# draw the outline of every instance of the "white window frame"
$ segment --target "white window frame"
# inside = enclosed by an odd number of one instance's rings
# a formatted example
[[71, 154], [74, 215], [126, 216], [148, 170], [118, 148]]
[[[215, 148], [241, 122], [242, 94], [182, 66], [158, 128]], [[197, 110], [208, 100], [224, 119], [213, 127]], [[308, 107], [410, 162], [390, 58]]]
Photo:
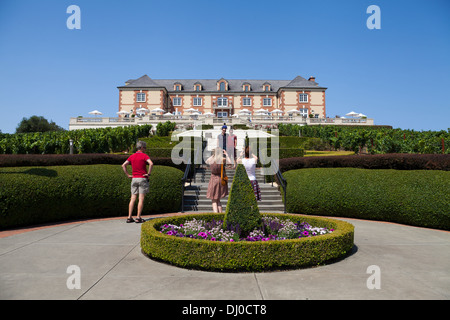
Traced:
[[308, 101], [308, 95], [306, 93], [303, 93], [299, 94], [299, 102], [302, 103], [307, 103]]
[[228, 105], [228, 98], [222, 97], [218, 98], [217, 99], [217, 106], [220, 107], [227, 107]]
[[172, 103], [173, 101], [173, 106], [180, 106], [182, 105], [182, 101], [181, 97], [173, 97]]
[[306, 108], [300, 108], [299, 111], [300, 111], [300, 115], [303, 117], [308, 117], [308, 109]]
[[248, 97], [244, 97], [242, 101], [244, 107], [245, 106], [252, 106], [252, 99]]
[[193, 106], [202, 106], [202, 98], [200, 97], [194, 97], [193, 100]]
[[272, 106], [272, 98], [263, 98], [263, 106]]
[[138, 92], [137, 94], [136, 92], [136, 102], [146, 102], [146, 94], [142, 92]]

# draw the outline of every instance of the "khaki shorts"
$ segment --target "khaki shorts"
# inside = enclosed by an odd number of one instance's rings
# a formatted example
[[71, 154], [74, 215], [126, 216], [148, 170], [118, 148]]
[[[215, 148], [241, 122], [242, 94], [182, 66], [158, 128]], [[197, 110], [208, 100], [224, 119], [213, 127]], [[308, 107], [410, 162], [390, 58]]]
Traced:
[[145, 194], [149, 193], [149, 182], [147, 178], [132, 178], [131, 187], [131, 194], [134, 195], [141, 194]]

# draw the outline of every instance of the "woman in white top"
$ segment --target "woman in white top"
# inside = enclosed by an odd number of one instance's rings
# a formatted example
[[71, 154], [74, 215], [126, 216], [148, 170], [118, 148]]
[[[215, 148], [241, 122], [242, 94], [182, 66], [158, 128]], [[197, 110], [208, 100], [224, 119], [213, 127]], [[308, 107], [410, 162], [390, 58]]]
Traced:
[[251, 159], [250, 156], [249, 146], [246, 146], [245, 149], [244, 154], [244, 158], [242, 158], [242, 163], [244, 166], [253, 188], [254, 193], [257, 201], [261, 201], [261, 194], [259, 185], [256, 179], [256, 176], [255, 171], [258, 158], [253, 153]]

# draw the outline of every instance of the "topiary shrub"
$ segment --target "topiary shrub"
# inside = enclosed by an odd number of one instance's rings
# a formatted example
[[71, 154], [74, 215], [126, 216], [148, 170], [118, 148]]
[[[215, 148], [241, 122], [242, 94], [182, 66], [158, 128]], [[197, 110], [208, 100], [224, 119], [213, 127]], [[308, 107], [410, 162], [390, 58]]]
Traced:
[[239, 164], [236, 170], [230, 192], [225, 215], [224, 224], [224, 228], [232, 228], [239, 231], [241, 237], [246, 235], [257, 227], [261, 226], [262, 220], [252, 186], [245, 169], [243, 165]]

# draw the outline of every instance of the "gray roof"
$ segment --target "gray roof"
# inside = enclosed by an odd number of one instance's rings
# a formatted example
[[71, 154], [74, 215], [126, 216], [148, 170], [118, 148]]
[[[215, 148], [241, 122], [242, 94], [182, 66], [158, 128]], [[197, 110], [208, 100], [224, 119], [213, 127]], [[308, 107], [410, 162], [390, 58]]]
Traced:
[[[174, 84], [177, 83], [182, 85], [182, 91], [194, 92], [194, 84], [200, 83], [202, 86], [202, 92], [217, 92], [217, 82], [224, 78], [218, 79], [152, 79], [146, 75], [145, 75], [137, 79], [131, 79], [127, 81], [125, 86], [119, 86], [118, 89], [127, 88], [159, 88], [164, 87], [169, 92], [174, 92]], [[228, 83], [228, 92], [244, 92], [243, 88], [243, 84], [250, 84], [251, 88], [250, 92], [264, 92], [263, 87], [264, 84], [271, 84], [271, 92], [276, 92], [281, 88], [310, 88], [327, 89], [319, 86], [315, 81], [310, 81], [300, 76], [298, 76], [292, 80], [269, 80], [265, 79], [261, 80], [247, 79], [225, 79]]]

